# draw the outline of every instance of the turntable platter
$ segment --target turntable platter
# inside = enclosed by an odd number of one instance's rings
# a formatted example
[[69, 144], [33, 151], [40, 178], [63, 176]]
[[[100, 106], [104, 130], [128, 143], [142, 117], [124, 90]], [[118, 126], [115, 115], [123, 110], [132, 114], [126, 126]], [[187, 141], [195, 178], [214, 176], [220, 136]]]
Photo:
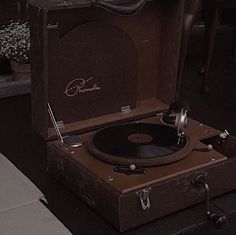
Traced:
[[158, 124], [144, 123], [130, 123], [126, 124], [123, 124], [112, 126], [102, 129], [94, 134], [88, 145], [89, 151], [98, 158], [111, 163], [123, 165], [132, 164], [145, 166], [160, 165], [170, 163], [181, 159], [187, 156], [191, 149], [189, 138], [185, 136], [180, 145], [177, 144], [178, 140], [177, 131], [173, 127]]

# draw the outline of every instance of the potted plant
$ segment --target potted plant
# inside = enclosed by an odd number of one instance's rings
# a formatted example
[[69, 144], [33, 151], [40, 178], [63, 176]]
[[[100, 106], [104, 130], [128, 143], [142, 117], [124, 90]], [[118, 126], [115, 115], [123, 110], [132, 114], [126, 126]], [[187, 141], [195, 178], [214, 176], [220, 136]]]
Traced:
[[30, 78], [30, 60], [29, 56], [30, 52], [30, 34], [28, 22], [21, 23], [17, 22], [11, 22], [10, 24], [2, 26], [0, 29], [0, 55], [5, 56], [11, 61], [11, 65], [14, 75], [15, 79], [25, 79]]

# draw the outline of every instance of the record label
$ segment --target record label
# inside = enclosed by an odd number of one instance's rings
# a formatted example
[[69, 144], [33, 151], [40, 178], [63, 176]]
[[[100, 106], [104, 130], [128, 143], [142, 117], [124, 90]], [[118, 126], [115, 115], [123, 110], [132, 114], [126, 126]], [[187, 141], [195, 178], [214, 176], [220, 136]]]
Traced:
[[139, 143], [141, 144], [144, 143], [142, 144], [146, 143], [144, 144], [150, 143], [153, 139], [151, 135], [140, 133], [135, 133], [133, 134], [132, 134], [128, 136], [128, 140], [134, 143]]

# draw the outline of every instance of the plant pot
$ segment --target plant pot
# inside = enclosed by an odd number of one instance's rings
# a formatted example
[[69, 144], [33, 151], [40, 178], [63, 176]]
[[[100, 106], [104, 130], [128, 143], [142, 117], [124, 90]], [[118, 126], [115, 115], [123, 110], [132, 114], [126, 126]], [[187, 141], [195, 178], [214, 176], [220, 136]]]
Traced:
[[31, 79], [31, 71], [30, 64], [22, 64], [12, 61], [11, 62], [11, 66], [15, 80], [24, 80]]

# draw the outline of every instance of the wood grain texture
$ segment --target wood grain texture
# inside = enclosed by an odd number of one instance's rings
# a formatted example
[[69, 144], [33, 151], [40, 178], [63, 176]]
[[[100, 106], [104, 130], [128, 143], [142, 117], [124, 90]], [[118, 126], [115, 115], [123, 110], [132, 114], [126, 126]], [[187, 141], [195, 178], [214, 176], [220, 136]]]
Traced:
[[[57, 141], [49, 142], [48, 147], [49, 152], [48, 157], [49, 170], [59, 179], [73, 189], [74, 192], [97, 211], [117, 228], [122, 231], [135, 227], [139, 225], [195, 204], [204, 200], [204, 191], [196, 188], [191, 183], [193, 179], [197, 174], [202, 173], [206, 174], [211, 188], [211, 197], [213, 197], [232, 190], [236, 187], [236, 182], [231, 180], [235, 173], [236, 167], [235, 157], [228, 159], [223, 155], [213, 150], [209, 151], [199, 151], [207, 146], [200, 142], [201, 139], [217, 135], [219, 131], [205, 125], [203, 129], [199, 122], [190, 119], [187, 131], [189, 136], [192, 136], [191, 140], [196, 150], [191, 152], [186, 158], [175, 163], [161, 166], [146, 167], [148, 173], [135, 175], [126, 175], [113, 171], [115, 165], [104, 162], [89, 153], [86, 146], [88, 140], [93, 132], [88, 132], [81, 135], [85, 144], [76, 150], [62, 145]], [[151, 186], [150, 200], [151, 198], [151, 208], [146, 211], [142, 210], [140, 201], [135, 192]], [[111, 192], [109, 198], [112, 203], [119, 203], [114, 211], [114, 204], [110, 212], [106, 206], [105, 212], [98, 198], [103, 197], [103, 189], [105, 193]], [[160, 122], [159, 118], [154, 117], [140, 120], [143, 122], [154, 123]], [[90, 181], [96, 183], [96, 186], [90, 185], [84, 186], [83, 181], [83, 177], [86, 183], [87, 174], [91, 177]], [[90, 201], [83, 199], [89, 195]], [[135, 218], [132, 216], [135, 210]], [[91, 206], [91, 199], [94, 202]], [[70, 164], [74, 165], [71, 169]], [[115, 214], [115, 217], [109, 217]]]
[[[105, 113], [109, 114], [118, 112], [118, 107], [130, 105], [134, 117], [141, 114], [141, 110], [149, 107], [140, 108], [139, 104], [148, 100], [157, 99], [155, 111], [162, 110], [164, 103], [168, 104], [175, 100], [179, 43], [181, 34], [180, 29], [183, 1], [148, 1], [140, 12], [131, 16], [118, 16], [101, 9], [86, 6], [80, 8], [77, 3], [83, 4], [79, 1], [72, 2], [70, 6], [61, 5], [54, 1], [31, 1], [30, 6], [30, 13], [32, 33], [32, 104], [33, 110], [32, 115], [34, 128], [46, 139], [51, 137], [51, 130], [48, 134], [45, 130], [52, 126], [46, 111], [47, 101], [53, 102], [52, 107], [58, 117], [58, 121], [63, 120], [71, 132], [71, 126], [75, 127], [74, 122], [81, 120], [90, 120], [97, 117], [98, 121]], [[114, 89], [114, 93], [108, 92], [104, 96], [97, 97], [96, 101], [88, 99], [78, 106], [78, 102], [64, 102], [64, 96], [57, 87], [62, 84], [75, 79], [75, 70], [85, 71], [86, 76], [94, 72], [103, 74], [105, 83], [108, 77], [113, 81], [109, 86]], [[107, 25], [111, 28], [120, 30], [119, 35], [127, 35], [128, 39], [120, 43], [116, 31], [104, 30], [104, 34], [109, 40], [97, 43], [103, 46], [102, 53], [88, 54], [78, 51], [78, 56], [68, 54], [66, 49], [59, 53], [55, 53], [58, 41], [62, 42], [65, 38], [70, 39], [66, 45], [74, 44], [76, 49], [82, 43], [91, 40], [91, 49], [96, 43], [95, 36], [89, 38], [89, 29], [85, 33], [84, 40], [75, 33], [72, 37], [71, 34], [80, 28], [88, 22], [94, 22], [93, 24]], [[104, 63], [96, 67], [96, 63], [90, 68], [89, 62], [94, 56], [94, 61], [100, 61], [104, 59]], [[57, 57], [65, 53], [62, 63], [57, 64]], [[110, 47], [111, 57], [106, 55], [105, 47]], [[116, 57], [114, 42], [121, 56]], [[85, 63], [82, 70], [78, 68], [83, 61], [85, 55]], [[127, 44], [133, 44], [136, 51], [137, 59], [133, 48]], [[125, 81], [122, 88], [119, 81]], [[116, 115], [120, 121], [122, 114]], [[131, 88], [123, 92], [125, 87]], [[149, 112], [154, 111], [152, 106]], [[91, 29], [91, 34], [95, 31]]]

